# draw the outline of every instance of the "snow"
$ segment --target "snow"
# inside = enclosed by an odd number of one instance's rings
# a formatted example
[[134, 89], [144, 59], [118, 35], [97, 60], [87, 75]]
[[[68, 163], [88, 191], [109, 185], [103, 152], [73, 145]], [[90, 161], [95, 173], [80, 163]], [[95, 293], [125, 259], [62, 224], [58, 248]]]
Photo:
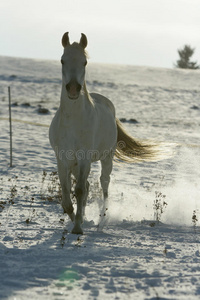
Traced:
[[[200, 234], [199, 220], [200, 198], [199, 178], [200, 174], [200, 71], [180, 70], [129, 66], [88, 64], [87, 83], [89, 91], [98, 92], [110, 98], [115, 105], [118, 117], [127, 120], [136, 119], [138, 123], [125, 122], [124, 126], [135, 137], [145, 139], [150, 138], [168, 143], [169, 147], [174, 143], [178, 145], [175, 155], [170, 158], [156, 163], [128, 164], [115, 163], [112, 175], [108, 208], [105, 212], [105, 216], [101, 213], [102, 197], [99, 182], [99, 164], [94, 164], [90, 176], [90, 191], [86, 213], [86, 219], [83, 225], [84, 235], [71, 235], [72, 224], [61, 208], [59, 184], [56, 169], [56, 161], [48, 140], [48, 127], [59, 103], [61, 83], [60, 66], [58, 62], [0, 57], [0, 98], [1, 104], [0, 115], [1, 133], [0, 188], [1, 192], [0, 207], [0, 299], [118, 299], [200, 299], [200, 254], [199, 250]], [[9, 168], [9, 135], [7, 89], [11, 85], [13, 129], [13, 167]], [[38, 112], [39, 107], [48, 109], [48, 113], [42, 114]]]

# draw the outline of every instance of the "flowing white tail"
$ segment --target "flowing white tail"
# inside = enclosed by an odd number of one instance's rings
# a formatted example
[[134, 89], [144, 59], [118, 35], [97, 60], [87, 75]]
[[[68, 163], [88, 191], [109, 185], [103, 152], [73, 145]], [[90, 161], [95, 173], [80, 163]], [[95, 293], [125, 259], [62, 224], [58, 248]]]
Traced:
[[153, 162], [168, 158], [172, 155], [172, 147], [169, 147], [169, 144], [163, 143], [159, 143], [151, 141], [144, 141], [137, 139], [134, 138], [126, 132], [120, 121], [116, 117], [117, 131], [117, 145], [115, 153], [115, 157], [122, 161], [129, 163], [144, 162]]

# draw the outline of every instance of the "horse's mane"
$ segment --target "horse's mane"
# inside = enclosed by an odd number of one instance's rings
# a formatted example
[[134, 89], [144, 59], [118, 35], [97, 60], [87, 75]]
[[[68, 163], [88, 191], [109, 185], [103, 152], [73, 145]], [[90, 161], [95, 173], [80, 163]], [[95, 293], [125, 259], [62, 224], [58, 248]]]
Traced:
[[83, 87], [84, 91], [85, 95], [86, 95], [88, 100], [92, 105], [93, 106], [94, 106], [94, 102], [91, 96], [90, 95], [89, 91], [88, 91], [86, 86], [86, 82], [85, 81]]

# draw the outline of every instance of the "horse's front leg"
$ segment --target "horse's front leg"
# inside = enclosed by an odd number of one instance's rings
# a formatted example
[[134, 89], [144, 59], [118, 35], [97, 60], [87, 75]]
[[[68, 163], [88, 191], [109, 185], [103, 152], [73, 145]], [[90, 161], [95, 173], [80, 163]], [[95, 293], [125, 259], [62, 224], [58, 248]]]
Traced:
[[88, 194], [89, 184], [87, 181], [88, 176], [90, 171], [90, 162], [88, 161], [83, 161], [79, 163], [78, 172], [78, 176], [77, 183], [75, 189], [75, 194], [77, 201], [77, 210], [75, 218], [75, 223], [72, 233], [79, 234], [83, 234], [82, 228], [81, 227], [81, 223], [83, 223], [83, 216], [85, 209], [87, 198]]
[[68, 166], [65, 166], [64, 162], [58, 159], [57, 162], [58, 168], [58, 172], [61, 186], [62, 190], [62, 206], [65, 214], [66, 213], [67, 213], [72, 221], [73, 223], [75, 216], [73, 210], [74, 210], [71, 199], [70, 195], [71, 187], [71, 175], [67, 167]]

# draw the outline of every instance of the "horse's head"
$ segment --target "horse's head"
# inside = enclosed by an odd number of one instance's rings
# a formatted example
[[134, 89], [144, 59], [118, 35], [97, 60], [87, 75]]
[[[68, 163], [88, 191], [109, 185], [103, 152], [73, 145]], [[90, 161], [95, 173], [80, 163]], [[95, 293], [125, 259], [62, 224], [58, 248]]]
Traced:
[[87, 58], [86, 56], [85, 49], [87, 45], [87, 37], [82, 32], [81, 37], [81, 38], [79, 43], [74, 42], [73, 44], [70, 44], [69, 39], [68, 32], [67, 32], [63, 35], [62, 40], [62, 44], [64, 48], [64, 52], [61, 58], [62, 68], [62, 77], [63, 83], [66, 89], [68, 97], [73, 100], [78, 99], [79, 96], [84, 83], [85, 72], [85, 68], [87, 63]]

